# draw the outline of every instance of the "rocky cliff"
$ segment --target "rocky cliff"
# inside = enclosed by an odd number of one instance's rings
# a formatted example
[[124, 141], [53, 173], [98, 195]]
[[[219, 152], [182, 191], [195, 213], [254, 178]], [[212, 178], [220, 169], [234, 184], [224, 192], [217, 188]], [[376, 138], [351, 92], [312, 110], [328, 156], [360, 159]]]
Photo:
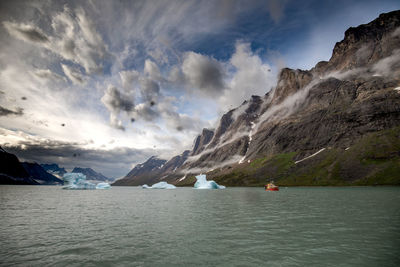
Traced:
[[33, 179], [40, 184], [51, 185], [60, 185], [64, 184], [63, 180], [62, 180], [47, 172], [46, 171], [42, 166], [34, 162], [23, 162], [22, 165], [32, 179]]
[[20, 162], [16, 156], [12, 154], [7, 152], [0, 147], [0, 184], [19, 184], [28, 185], [39, 184], [31, 178]]
[[124, 181], [125, 185], [151, 182], [163, 180], [180, 185], [188, 185], [194, 182], [193, 175], [201, 172], [206, 173], [218, 182], [230, 185], [261, 185], [268, 179], [274, 179], [277, 183], [289, 185], [366, 184], [400, 184], [400, 146], [399, 142], [400, 110], [400, 11], [394, 11], [379, 16], [376, 20], [364, 25], [348, 29], [345, 33], [344, 39], [335, 45], [331, 59], [326, 62], [320, 62], [310, 70], [294, 70], [286, 68], [281, 70], [276, 87], [264, 96], [254, 96], [237, 108], [230, 111], [223, 115], [215, 131], [204, 130], [195, 140], [194, 147], [187, 158], [173, 173], [159, 171], [151, 174], [151, 180], [144, 179], [148, 173], [141, 173], [141, 180], [128, 175]]
[[39, 164], [35, 163], [20, 162], [16, 156], [12, 154], [7, 152], [0, 147], [0, 184], [6, 184], [29, 185], [37, 185], [41, 184], [50, 185], [54, 185], [63, 184], [63, 181], [52, 175], [46, 172]]

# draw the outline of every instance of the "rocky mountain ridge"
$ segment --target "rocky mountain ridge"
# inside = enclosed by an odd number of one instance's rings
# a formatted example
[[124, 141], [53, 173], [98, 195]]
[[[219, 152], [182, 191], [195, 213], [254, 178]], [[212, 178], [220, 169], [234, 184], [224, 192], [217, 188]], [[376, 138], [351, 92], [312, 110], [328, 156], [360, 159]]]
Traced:
[[63, 181], [52, 175], [46, 172], [39, 164], [35, 163], [20, 162], [18, 158], [14, 155], [5, 151], [5, 150], [0, 147], [0, 184], [32, 185], [36, 185], [43, 184], [50, 185], [63, 184]]
[[58, 178], [55, 176], [49, 173], [40, 165], [34, 162], [22, 162], [22, 165], [32, 179], [33, 179], [40, 184], [51, 185], [60, 185], [64, 184], [63, 180]]
[[[268, 178], [284, 181], [284, 174], [292, 179], [285, 183], [299, 185], [303, 184], [296, 176], [306, 175], [313, 176], [324, 160], [331, 163], [322, 172], [327, 178], [314, 177], [312, 181], [306, 180], [304, 184], [326, 183], [347, 184], [363, 181], [379, 180], [376, 175], [387, 168], [391, 170], [399, 168], [399, 149], [396, 150], [396, 130], [400, 123], [400, 11], [394, 11], [380, 16], [370, 23], [350, 28], [345, 33], [344, 39], [336, 44], [330, 60], [317, 63], [311, 70], [295, 70], [287, 68], [281, 70], [276, 87], [264, 96], [254, 96], [236, 109], [231, 110], [222, 116], [218, 126], [214, 131], [206, 130], [196, 138], [192, 151], [188, 152], [190, 156], [173, 171], [143, 172], [139, 175], [128, 175], [120, 181], [120, 185], [136, 185], [163, 180], [177, 184], [194, 183], [189, 177], [201, 172], [206, 173], [217, 181], [238, 185], [255, 185]], [[368, 151], [370, 144], [368, 136], [379, 135], [386, 148], [381, 154], [382, 164], [363, 165], [358, 161], [375, 162], [374, 149]], [[354, 157], [346, 162], [340, 161], [353, 145], [358, 148], [358, 152], [352, 152]], [[287, 163], [284, 173], [276, 169], [281, 163], [277, 159]], [[360, 176], [352, 170], [350, 162], [356, 166], [360, 166]], [[395, 175], [391, 183], [400, 183], [400, 177]], [[311, 160], [300, 161], [315, 154]], [[375, 151], [379, 151], [380, 146], [376, 145]], [[318, 158], [321, 162], [313, 165]], [[361, 142], [366, 148], [361, 148]]]

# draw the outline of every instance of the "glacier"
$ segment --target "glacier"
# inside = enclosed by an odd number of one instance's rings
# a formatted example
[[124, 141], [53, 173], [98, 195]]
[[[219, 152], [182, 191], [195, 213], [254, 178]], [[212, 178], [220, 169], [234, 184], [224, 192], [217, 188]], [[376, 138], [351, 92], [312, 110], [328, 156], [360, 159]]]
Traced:
[[90, 182], [86, 181], [86, 175], [85, 175], [81, 173], [67, 173], [63, 175], [63, 179], [66, 185], [62, 188], [64, 189], [71, 190], [87, 190], [104, 189], [108, 189], [112, 187], [107, 183], [100, 183], [97, 185]]
[[206, 175], [200, 175], [196, 176], [197, 181], [196, 182], [194, 185], [194, 188], [199, 189], [225, 189], [226, 187], [222, 185], [218, 185], [215, 181], [212, 180], [208, 181], [206, 179]]
[[146, 184], [142, 185], [142, 188], [145, 189], [174, 189], [177, 187], [171, 184], [166, 183], [168, 182], [160, 182], [158, 183], [151, 185], [153, 186], [149, 186]]

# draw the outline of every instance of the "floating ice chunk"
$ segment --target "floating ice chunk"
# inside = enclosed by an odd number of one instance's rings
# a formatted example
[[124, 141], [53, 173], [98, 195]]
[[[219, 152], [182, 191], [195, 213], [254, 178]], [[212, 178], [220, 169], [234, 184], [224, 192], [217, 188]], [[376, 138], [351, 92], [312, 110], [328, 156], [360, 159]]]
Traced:
[[111, 187], [109, 183], [101, 182], [102, 183], [98, 183], [96, 186], [96, 189], [110, 189]]
[[84, 174], [80, 173], [67, 173], [63, 175], [63, 179], [66, 185], [62, 188], [64, 189], [75, 190], [73, 189], [80, 190], [91, 190], [96, 189], [96, 185], [92, 183], [86, 181], [86, 177]]
[[166, 183], [168, 182], [160, 182], [158, 183], [154, 184], [151, 186], [147, 186], [149, 185], [145, 184], [141, 187], [144, 189], [174, 189], [177, 187], [171, 184]]
[[200, 175], [196, 176], [197, 181], [196, 182], [194, 185], [194, 188], [199, 189], [224, 189], [227, 187], [220, 185], [219, 185], [214, 181], [213, 180], [207, 181], [206, 179], [206, 175]]

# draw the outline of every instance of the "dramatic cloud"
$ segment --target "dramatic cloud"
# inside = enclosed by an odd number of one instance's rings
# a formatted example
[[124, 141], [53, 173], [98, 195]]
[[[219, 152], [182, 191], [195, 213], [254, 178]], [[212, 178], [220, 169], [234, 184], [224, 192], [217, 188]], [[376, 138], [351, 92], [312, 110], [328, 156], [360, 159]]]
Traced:
[[[82, 66], [88, 74], [103, 72], [103, 61], [110, 57], [108, 50], [92, 22], [86, 15], [83, 9], [78, 9], [74, 12], [65, 6], [63, 12], [58, 13], [52, 17], [51, 26], [54, 34], [45, 34], [43, 30], [34, 25], [22, 24], [7, 21], [2, 23], [9, 34], [18, 39], [31, 43], [49, 50], [64, 59]], [[75, 78], [73, 81], [78, 82]]]
[[124, 130], [122, 123], [117, 117], [121, 111], [129, 112], [133, 111], [134, 107], [134, 103], [132, 99], [128, 96], [121, 93], [115, 86], [109, 85], [105, 92], [104, 96], [101, 99], [102, 102], [110, 112], [110, 119], [111, 125], [119, 129]]
[[11, 116], [9, 115], [22, 116], [23, 114], [23, 109], [18, 107], [16, 111], [10, 110], [6, 108], [0, 106], [0, 116]]
[[262, 62], [260, 58], [252, 52], [249, 43], [238, 42], [236, 45], [235, 52], [230, 59], [230, 63], [234, 69], [231, 80], [228, 85], [228, 88], [220, 100], [220, 102], [224, 108], [233, 108], [240, 105], [244, 100], [248, 99], [253, 95], [263, 95], [269, 91], [276, 83], [276, 73], [273, 72], [268, 64]]
[[222, 93], [224, 89], [224, 70], [221, 64], [216, 60], [210, 57], [199, 54], [192, 52], [188, 52], [184, 54], [184, 59], [182, 65], [182, 72], [189, 85], [194, 88], [200, 90], [205, 94], [214, 96], [218, 95]]
[[19, 24], [14, 22], [10, 22], [6, 21], [7, 22], [3, 22], [3, 24], [6, 29], [9, 33], [17, 38], [27, 42], [45, 43], [43, 44], [49, 43], [49, 38], [38, 28], [32, 25], [29, 25], [21, 23]]

